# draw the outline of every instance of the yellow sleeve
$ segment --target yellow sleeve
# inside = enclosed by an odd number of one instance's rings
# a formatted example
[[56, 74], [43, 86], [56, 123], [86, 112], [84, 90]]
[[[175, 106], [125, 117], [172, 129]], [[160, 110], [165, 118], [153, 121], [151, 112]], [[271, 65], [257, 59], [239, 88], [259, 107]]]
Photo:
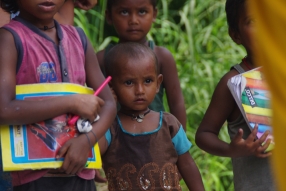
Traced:
[[278, 184], [278, 190], [286, 190], [286, 183], [285, 179], [286, 173], [286, 153], [285, 149], [286, 123], [286, 90], [285, 86], [286, 76], [286, 40], [285, 36], [286, 32], [286, 0], [276, 0], [272, 1], [266, 0], [250, 0], [249, 10], [253, 11], [254, 17], [257, 22], [255, 23], [257, 27], [257, 36], [255, 36], [255, 43], [256, 64], [263, 66], [265, 75], [268, 82], [271, 94], [273, 113], [273, 125], [275, 141], [275, 148], [273, 152], [272, 162], [275, 172], [275, 179]]

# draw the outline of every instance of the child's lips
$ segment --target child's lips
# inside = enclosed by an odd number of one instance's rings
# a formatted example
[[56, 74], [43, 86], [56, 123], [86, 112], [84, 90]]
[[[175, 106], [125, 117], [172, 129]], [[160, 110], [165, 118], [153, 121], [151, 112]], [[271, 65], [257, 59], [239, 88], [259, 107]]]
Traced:
[[137, 33], [142, 31], [139, 29], [129, 29], [128, 32], [133, 33]]
[[134, 101], [137, 103], [144, 103], [146, 100], [142, 98], [139, 98]]
[[47, 12], [52, 11], [55, 9], [55, 4], [53, 2], [47, 1], [46, 2], [40, 3], [39, 6], [43, 11], [49, 11]]

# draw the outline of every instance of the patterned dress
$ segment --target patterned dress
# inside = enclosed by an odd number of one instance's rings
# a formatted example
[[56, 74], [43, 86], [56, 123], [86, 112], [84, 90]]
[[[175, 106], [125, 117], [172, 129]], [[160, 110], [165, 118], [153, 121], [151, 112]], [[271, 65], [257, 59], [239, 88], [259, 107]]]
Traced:
[[126, 131], [122, 125], [118, 116], [110, 129], [106, 134], [106, 138], [109, 146], [106, 152], [102, 157], [104, 170], [108, 181], [108, 187], [110, 191], [129, 190], [180, 190], [178, 171], [176, 164], [179, 156], [189, 151], [191, 144], [187, 138], [184, 130], [179, 122], [172, 114], [160, 112], [160, 118], [158, 126], [156, 129], [150, 132], [145, 132], [141, 134], [132, 134]]

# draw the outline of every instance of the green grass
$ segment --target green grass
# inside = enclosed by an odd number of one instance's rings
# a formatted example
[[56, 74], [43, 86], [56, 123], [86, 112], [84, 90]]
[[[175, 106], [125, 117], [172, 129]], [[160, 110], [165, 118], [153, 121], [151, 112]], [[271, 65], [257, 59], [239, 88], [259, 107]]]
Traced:
[[[245, 55], [244, 49], [232, 42], [228, 34], [228, 29], [226, 21], [224, 8], [225, 0], [219, 0], [215, 1], [207, 0], [189, 0], [185, 1], [169, 0], [161, 0], [158, 5], [158, 16], [151, 30], [148, 35], [148, 38], [154, 40], [156, 44], [167, 48], [172, 52], [177, 64], [178, 72], [185, 101], [187, 116], [187, 136], [194, 145], [190, 150], [190, 152], [197, 164], [201, 172], [204, 184], [207, 191], [233, 191], [231, 159], [211, 155], [201, 150], [195, 145], [194, 136], [197, 129], [209, 103], [215, 87], [222, 75], [227, 72], [232, 65], [239, 62]], [[92, 10], [88, 11], [76, 10], [75, 24], [83, 28], [94, 47], [96, 51], [104, 49], [109, 42], [118, 40], [114, 31], [110, 26], [106, 25], [104, 18], [105, 0], [99, 0], [98, 5]], [[229, 142], [229, 139], [225, 125], [220, 132], [220, 138], [225, 141]], [[187, 190], [183, 181], [182, 183], [183, 190]], [[167, 108], [167, 103], [165, 99], [165, 105]]]

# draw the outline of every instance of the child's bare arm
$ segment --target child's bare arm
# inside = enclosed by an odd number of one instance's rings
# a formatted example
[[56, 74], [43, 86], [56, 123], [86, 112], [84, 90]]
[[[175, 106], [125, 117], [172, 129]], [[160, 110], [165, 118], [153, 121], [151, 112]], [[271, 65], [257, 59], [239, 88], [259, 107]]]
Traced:
[[59, 23], [69, 25], [73, 25], [74, 21], [74, 4], [73, 0], [67, 0], [61, 8], [56, 14], [54, 17]]
[[[104, 100], [104, 104], [101, 108], [100, 113], [100, 118], [97, 122], [93, 123], [93, 127], [92, 131], [85, 135], [81, 135], [76, 139], [70, 139], [60, 150], [57, 157], [61, 157], [65, 156], [65, 159], [61, 168], [62, 171], [68, 174], [74, 174], [80, 172], [84, 167], [91, 145], [94, 145], [105, 133], [112, 123], [115, 118], [116, 112], [116, 105], [111, 92], [108, 86], [105, 86], [98, 96]], [[88, 46], [86, 54], [86, 61], [85, 65], [86, 77], [86, 82], [87, 86], [91, 87], [95, 90], [103, 83], [104, 79], [103, 74], [101, 73], [99, 65], [97, 61], [96, 55], [88, 39]]]
[[[1, 27], [6, 24], [10, 21], [10, 14], [6, 12], [0, 7], [0, 19], [1, 17], [0, 22], [0, 27]], [[0, 2], [1, 4], [1, 0]]]
[[[105, 86], [106, 87], [102, 90], [98, 96], [102, 98], [105, 102], [104, 106], [101, 109], [101, 116], [100, 120], [94, 125], [99, 129], [102, 129], [97, 132], [99, 140], [102, 137], [113, 122], [115, 118], [117, 110], [116, 109], [116, 104], [112, 94], [109, 87]], [[88, 39], [88, 49], [86, 55], [86, 69], [85, 67], [87, 77], [86, 82], [87, 85], [95, 90], [102, 84], [105, 79], [100, 69], [99, 63], [98, 63], [96, 55], [91, 44]]]
[[108, 143], [105, 136], [103, 136], [98, 142], [100, 150], [101, 155], [104, 155], [108, 147]]
[[[110, 86], [105, 86], [105, 88], [100, 92], [99, 96], [105, 101], [105, 105], [101, 108], [101, 117], [99, 121], [95, 123], [95, 125], [93, 129], [93, 132], [96, 128], [96, 134], [98, 135], [98, 139], [104, 138], [104, 140], [106, 140], [104, 136], [106, 131], [110, 128], [115, 118], [117, 111], [116, 107], [116, 103], [113, 97], [113, 95], [109, 87]], [[88, 40], [88, 52], [86, 57], [87, 61], [86, 67], [87, 81], [87, 85], [95, 89], [97, 89], [97, 87], [101, 85], [105, 78], [102, 73], [101, 71], [99, 62], [97, 61], [97, 57], [92, 47], [90, 42]]]
[[184, 99], [181, 88], [175, 61], [170, 51], [162, 47], [155, 47], [155, 52], [159, 61], [160, 71], [163, 75], [163, 86], [165, 87], [166, 91], [167, 98], [170, 111], [180, 122], [183, 126], [184, 130], [186, 130], [186, 112], [185, 108]]
[[[106, 72], [105, 69], [104, 62], [104, 58], [105, 50], [102, 50], [100, 51], [96, 54], [97, 56], [98, 61], [102, 72], [104, 73]], [[112, 88], [111, 86], [110, 89], [115, 100], [116, 103], [117, 101], [117, 97], [113, 89]]]
[[184, 153], [186, 154], [179, 155], [177, 165], [179, 171], [187, 186], [190, 191], [203, 191], [205, 190], [203, 184], [201, 176], [197, 166], [190, 154], [189, 152]]
[[212, 154], [220, 156], [235, 157], [254, 155], [261, 157], [266, 157], [270, 155], [270, 153], [262, 153], [261, 145], [257, 143], [266, 139], [265, 135], [255, 143], [253, 140], [255, 139], [255, 132], [252, 132], [246, 140], [242, 139], [243, 132], [242, 129], [237, 134], [235, 139], [229, 144], [219, 139], [218, 135], [221, 128], [227, 119], [232, 121], [236, 119], [240, 114], [240, 112], [237, 108], [235, 101], [232, 96], [227, 86], [227, 82], [229, 78], [237, 74], [235, 71], [231, 71], [223, 77], [218, 84], [216, 88], [212, 97], [211, 102], [196, 133], [196, 142], [199, 147], [204, 150]]
[[105, 50], [102, 50], [96, 53], [96, 54], [99, 65], [101, 69], [101, 71], [105, 71], [104, 62], [104, 58]]

